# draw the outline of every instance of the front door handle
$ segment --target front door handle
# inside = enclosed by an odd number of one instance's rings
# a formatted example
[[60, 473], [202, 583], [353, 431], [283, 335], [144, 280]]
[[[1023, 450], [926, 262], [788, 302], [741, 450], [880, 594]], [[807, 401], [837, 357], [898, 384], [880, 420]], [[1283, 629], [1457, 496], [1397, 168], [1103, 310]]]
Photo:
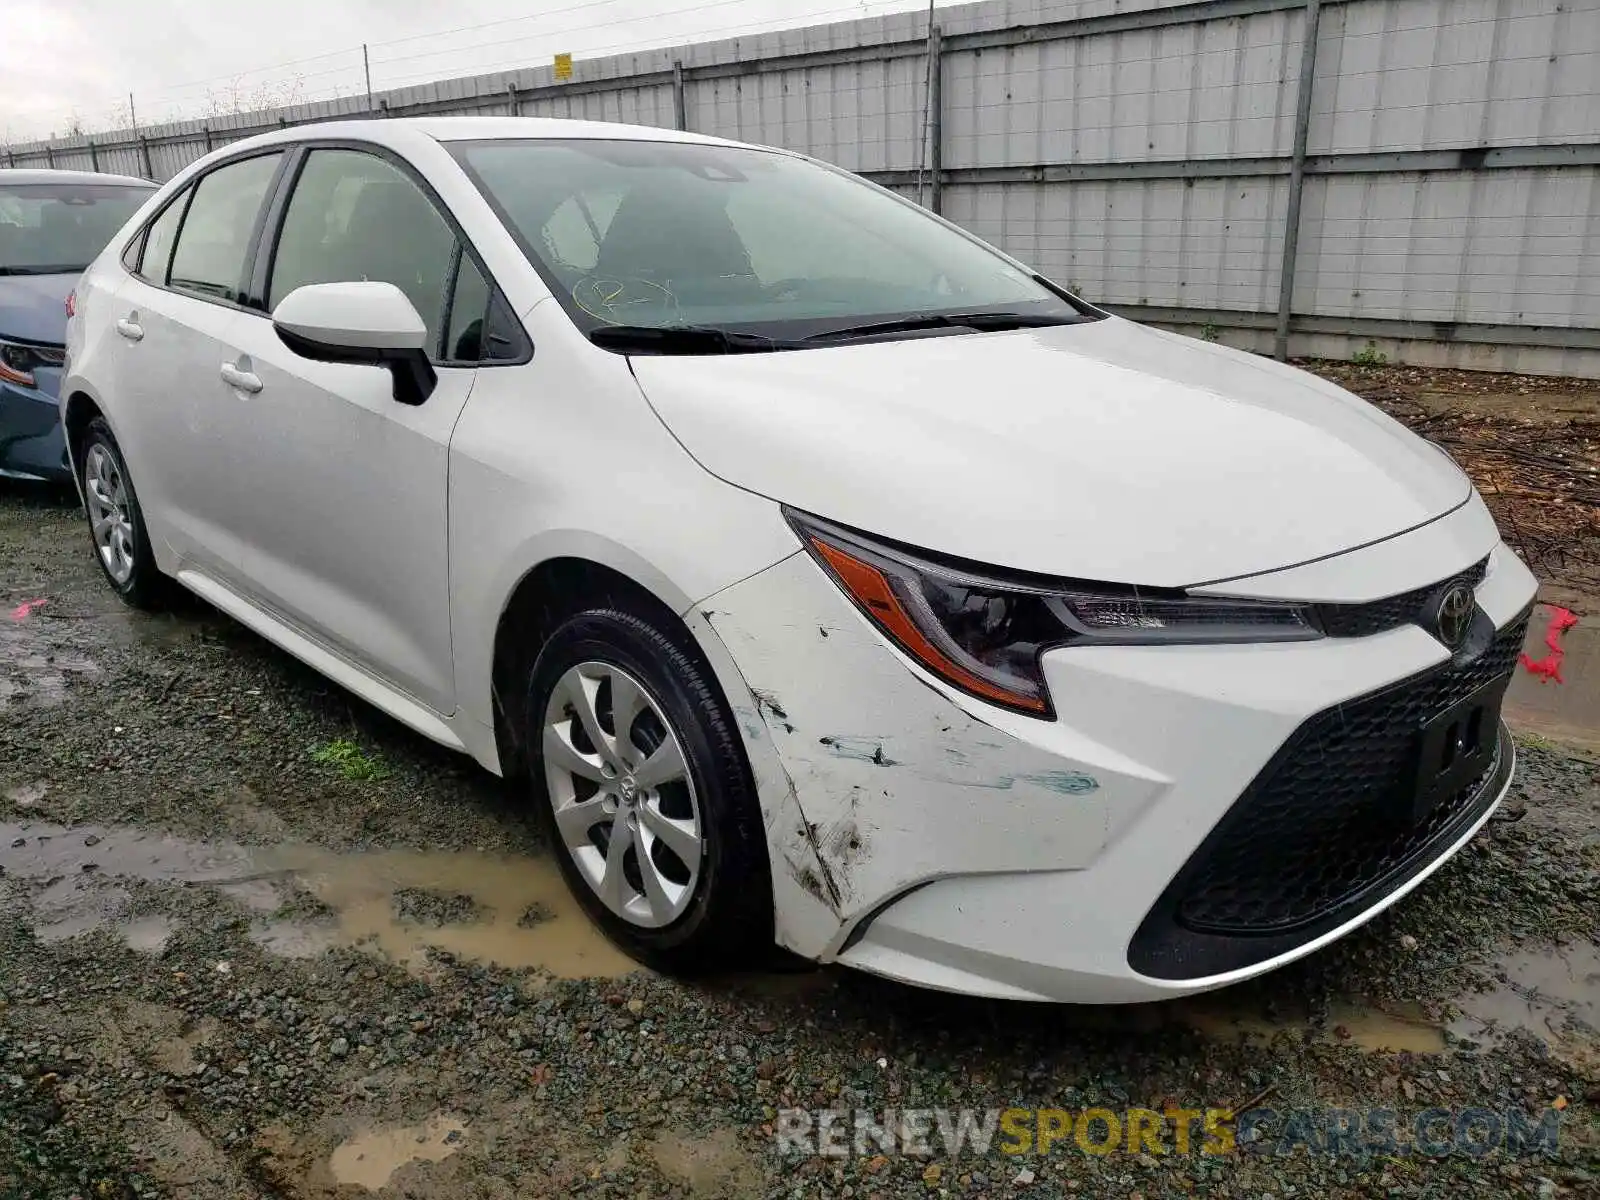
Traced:
[[222, 363], [220, 370], [221, 378], [232, 387], [245, 392], [254, 394], [262, 391], [264, 385], [259, 377], [254, 373], [242, 370], [232, 363]]
[[136, 342], [143, 338], [144, 332], [137, 319], [137, 312], [116, 321], [115, 326], [118, 333], [126, 339]]

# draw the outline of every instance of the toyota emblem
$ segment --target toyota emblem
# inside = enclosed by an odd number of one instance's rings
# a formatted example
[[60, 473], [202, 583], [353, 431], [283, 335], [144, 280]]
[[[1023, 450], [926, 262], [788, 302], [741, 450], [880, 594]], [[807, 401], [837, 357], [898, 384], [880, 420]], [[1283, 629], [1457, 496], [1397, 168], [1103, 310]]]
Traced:
[[1458, 583], [1449, 587], [1439, 599], [1434, 621], [1437, 636], [1443, 643], [1453, 649], [1458, 648], [1464, 640], [1471, 624], [1474, 605], [1473, 592], [1466, 585]]

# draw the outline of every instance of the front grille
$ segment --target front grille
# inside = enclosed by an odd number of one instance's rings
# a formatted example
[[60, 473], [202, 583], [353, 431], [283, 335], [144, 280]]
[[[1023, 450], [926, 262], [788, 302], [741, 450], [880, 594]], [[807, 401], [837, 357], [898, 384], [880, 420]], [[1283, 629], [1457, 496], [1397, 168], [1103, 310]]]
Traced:
[[1328, 604], [1318, 606], [1317, 613], [1324, 632], [1332, 637], [1362, 637], [1386, 631], [1410, 623], [1420, 623], [1423, 616], [1423, 606], [1430, 596], [1443, 591], [1448, 586], [1459, 582], [1474, 590], [1486, 578], [1488, 561], [1487, 557], [1454, 577], [1391, 597], [1364, 604]]
[[1485, 687], [1509, 679], [1528, 628], [1528, 612], [1496, 634], [1480, 612], [1480, 626], [1451, 664], [1326, 711], [1305, 721], [1223, 818], [1149, 913], [1130, 947], [1130, 963], [1145, 973], [1167, 978], [1193, 978], [1261, 961], [1313, 938], [1396, 888], [1458, 837], [1492, 802], [1510, 767], [1511, 748], [1503, 738], [1493, 764], [1480, 778], [1440, 800], [1423, 819], [1411, 825], [1395, 815], [1409, 798], [1417, 736], [1426, 723]]

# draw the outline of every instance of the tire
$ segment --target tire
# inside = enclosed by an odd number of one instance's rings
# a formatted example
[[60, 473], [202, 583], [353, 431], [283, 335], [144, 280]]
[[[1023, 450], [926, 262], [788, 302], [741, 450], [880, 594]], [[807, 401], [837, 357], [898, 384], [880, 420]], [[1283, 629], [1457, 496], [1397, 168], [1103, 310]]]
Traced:
[[[153, 557], [149, 535], [128, 468], [114, 436], [104, 418], [95, 417], [87, 427], [80, 458], [79, 475], [94, 555], [111, 587], [131, 606], [154, 611], [165, 607], [171, 595], [171, 582], [161, 573]], [[111, 520], [112, 529], [102, 531], [102, 520]]]
[[[618, 946], [649, 967], [679, 975], [755, 964], [773, 949], [772, 891], [764, 829], [751, 773], [728, 708], [687, 631], [662, 629], [660, 620], [610, 606], [579, 612], [560, 625], [546, 641], [530, 673], [524, 718], [530, 782], [539, 819], [570, 888], [592, 918]], [[617, 729], [618, 699], [631, 717], [624, 740]], [[682, 763], [682, 781], [669, 777], [675, 750]], [[674, 852], [698, 843], [699, 862]], [[579, 707], [600, 727], [598, 745]]]

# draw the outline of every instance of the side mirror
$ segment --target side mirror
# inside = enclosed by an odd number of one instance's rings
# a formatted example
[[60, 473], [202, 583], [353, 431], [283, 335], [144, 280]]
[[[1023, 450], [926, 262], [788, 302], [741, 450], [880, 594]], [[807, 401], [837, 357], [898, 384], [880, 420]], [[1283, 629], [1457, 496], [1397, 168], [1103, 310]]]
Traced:
[[355, 281], [305, 285], [292, 291], [279, 302], [271, 315], [275, 330], [285, 345], [297, 354], [318, 361], [385, 366], [392, 372], [394, 400], [409, 405], [421, 405], [431, 394], [438, 380], [426, 353], [427, 326], [403, 292], [391, 283]]

